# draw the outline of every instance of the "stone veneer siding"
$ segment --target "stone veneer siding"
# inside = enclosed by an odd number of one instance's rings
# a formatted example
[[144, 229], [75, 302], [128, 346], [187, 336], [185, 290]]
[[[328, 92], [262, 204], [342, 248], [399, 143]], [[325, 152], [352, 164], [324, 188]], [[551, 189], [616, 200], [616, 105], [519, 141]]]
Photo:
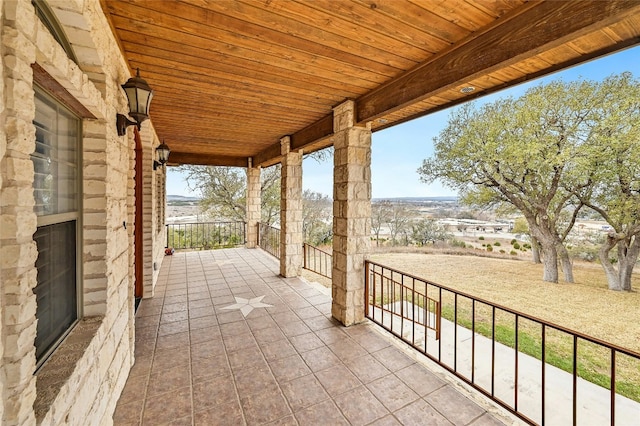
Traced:
[[281, 226], [280, 249], [280, 274], [285, 277], [301, 276], [303, 261], [303, 240], [302, 185], [302, 152], [290, 152], [290, 137], [281, 138], [282, 167], [281, 172], [281, 212], [280, 216]]
[[353, 101], [348, 101], [334, 108], [334, 172], [333, 215], [332, 299], [332, 316], [347, 326], [364, 321], [364, 261], [370, 250], [371, 242], [371, 132], [370, 127], [355, 127], [355, 106]]
[[[166, 201], [164, 186], [158, 181], [166, 179], [166, 167], [160, 167], [153, 171], [153, 163], [156, 158], [155, 149], [160, 143], [152, 127], [149, 131], [140, 132], [143, 152], [142, 168], [143, 174], [143, 198], [142, 202], [143, 214], [143, 298], [149, 298], [153, 297], [166, 242], [166, 228], [164, 224], [164, 218], [160, 219], [159, 214], [164, 215], [164, 209], [160, 208], [157, 198], [161, 198], [160, 202], [163, 206]], [[153, 126], [149, 121], [145, 121], [142, 126]]]
[[[69, 0], [49, 2], [78, 58], [78, 64], [73, 63], [37, 17], [29, 0], [0, 0], [1, 41], [0, 88], [0, 273], [0, 423], [8, 425], [21, 424], [112, 424], [112, 414], [134, 360], [133, 293], [133, 221], [135, 206], [133, 187], [134, 142], [132, 129], [124, 138], [116, 136], [115, 113], [126, 111], [126, 99], [120, 86], [130, 75], [98, 0]], [[82, 167], [81, 256], [82, 272], [79, 279], [82, 297], [81, 319], [66, 340], [37, 373], [34, 343], [36, 332], [36, 303], [35, 296], [37, 247], [32, 237], [38, 225], [34, 207], [33, 185], [34, 171], [30, 156], [35, 147], [33, 72], [31, 66], [35, 62], [96, 118], [82, 120]], [[141, 133], [150, 152], [154, 147], [155, 135], [149, 122], [143, 124]], [[150, 246], [164, 245], [164, 241], [157, 242], [157, 234], [151, 236]], [[144, 255], [161, 261], [156, 249]], [[151, 204], [154, 196], [153, 187], [150, 192]]]
[[252, 161], [250, 158], [246, 173], [247, 173], [246, 206], [246, 248], [255, 248], [259, 246], [258, 236], [258, 228], [261, 218], [261, 167], [252, 167]]

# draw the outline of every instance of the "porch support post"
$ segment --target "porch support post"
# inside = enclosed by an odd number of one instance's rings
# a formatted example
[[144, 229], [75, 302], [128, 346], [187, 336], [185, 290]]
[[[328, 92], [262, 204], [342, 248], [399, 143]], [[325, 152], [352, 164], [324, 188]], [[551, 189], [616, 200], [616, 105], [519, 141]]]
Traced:
[[258, 235], [258, 228], [261, 217], [261, 167], [253, 167], [252, 162], [252, 158], [249, 158], [247, 168], [246, 212], [246, 248], [255, 248], [259, 246]]
[[280, 254], [280, 274], [284, 277], [293, 277], [301, 275], [302, 267], [302, 246], [303, 242], [302, 223], [302, 152], [290, 152], [290, 137], [286, 135], [281, 141], [282, 166], [281, 171], [281, 213], [280, 217], [281, 223]]
[[364, 321], [364, 260], [370, 250], [371, 208], [371, 126], [361, 127], [355, 126], [355, 102], [347, 101], [334, 108], [334, 152], [333, 231], [332, 299], [332, 316], [346, 326]]

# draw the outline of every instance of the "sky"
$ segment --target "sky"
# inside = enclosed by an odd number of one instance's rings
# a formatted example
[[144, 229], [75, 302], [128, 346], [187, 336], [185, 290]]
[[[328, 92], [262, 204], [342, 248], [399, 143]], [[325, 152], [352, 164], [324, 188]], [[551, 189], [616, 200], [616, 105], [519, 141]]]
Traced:
[[[372, 161], [371, 168], [372, 198], [422, 197], [455, 196], [456, 193], [438, 182], [428, 185], [420, 182], [417, 170], [421, 165], [423, 160], [433, 155], [433, 138], [446, 127], [450, 115], [456, 107], [431, 114], [372, 134]], [[640, 78], [640, 46], [639, 46], [559, 72], [483, 97], [476, 101], [481, 104], [494, 101], [500, 98], [510, 96], [516, 98], [524, 94], [528, 88], [547, 82], [560, 79], [567, 82], [586, 79], [599, 81], [613, 74], [619, 74], [625, 71], [631, 71], [636, 78]], [[321, 163], [312, 158], [305, 158], [303, 162], [303, 189], [308, 189], [331, 197], [333, 184], [333, 161], [329, 159]], [[174, 168], [168, 167], [167, 195], [199, 196], [189, 192], [183, 175]]]

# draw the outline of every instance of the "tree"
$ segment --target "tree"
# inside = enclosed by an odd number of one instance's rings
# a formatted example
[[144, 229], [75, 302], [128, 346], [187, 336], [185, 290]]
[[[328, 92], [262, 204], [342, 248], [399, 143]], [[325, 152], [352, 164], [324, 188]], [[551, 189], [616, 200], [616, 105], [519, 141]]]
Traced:
[[[600, 102], [595, 119], [595, 135], [585, 146], [585, 155], [581, 157], [573, 179], [569, 182], [571, 188], [584, 204], [601, 215], [611, 228], [599, 250], [599, 259], [603, 267], [611, 290], [632, 290], [631, 277], [640, 252], [640, 81], [633, 79], [630, 73], [624, 73], [619, 76], [612, 76], [602, 82], [597, 89]], [[616, 248], [617, 269], [613, 262], [611, 253]]]
[[404, 235], [404, 245], [408, 245], [408, 239], [409, 225], [411, 220], [411, 216], [409, 210], [405, 204], [396, 203], [392, 205], [387, 223], [389, 227], [391, 240], [393, 245], [397, 244], [399, 235]]
[[418, 171], [423, 181], [428, 182], [438, 179], [460, 192], [463, 197], [478, 204], [510, 203], [526, 217], [532, 237], [540, 243], [544, 264], [543, 280], [553, 282], [558, 282], [558, 257], [562, 264], [565, 281], [573, 282], [572, 267], [568, 252], [563, 243], [571, 229], [583, 204], [565, 184], [572, 176], [567, 172], [576, 167], [583, 145], [597, 135], [595, 112], [600, 101], [594, 89], [596, 83], [586, 82], [566, 83], [560, 81], [530, 89], [520, 99], [505, 98], [478, 108], [473, 103], [467, 104], [453, 112], [446, 127], [435, 139], [435, 153], [433, 158], [426, 159]]
[[275, 165], [261, 170], [261, 222], [270, 225], [279, 223], [280, 219], [281, 175], [281, 167], [279, 163]]
[[376, 239], [376, 246], [379, 246], [380, 233], [382, 226], [388, 223], [391, 217], [392, 205], [391, 201], [387, 200], [382, 200], [384, 201], [372, 202], [372, 206], [371, 228], [375, 235]]
[[437, 241], [445, 241], [453, 237], [452, 233], [447, 232], [443, 225], [438, 224], [436, 220], [432, 219], [419, 219], [421, 220], [414, 221], [411, 226], [412, 234], [412, 240], [418, 244], [423, 246], [430, 242], [434, 243]]
[[[246, 175], [243, 169], [230, 167], [185, 165], [180, 166], [179, 170], [186, 173], [186, 181], [188, 188], [192, 191], [200, 193], [201, 199], [200, 204], [204, 212], [216, 220], [229, 220], [246, 221]], [[280, 167], [279, 165], [263, 169], [261, 175], [261, 199], [262, 221], [268, 224], [276, 223], [279, 219], [280, 203]]]
[[320, 193], [309, 190], [305, 190], [302, 195], [303, 199], [303, 227], [304, 241], [312, 245], [318, 245], [325, 244], [332, 238], [332, 224], [333, 216], [331, 199], [327, 196]]

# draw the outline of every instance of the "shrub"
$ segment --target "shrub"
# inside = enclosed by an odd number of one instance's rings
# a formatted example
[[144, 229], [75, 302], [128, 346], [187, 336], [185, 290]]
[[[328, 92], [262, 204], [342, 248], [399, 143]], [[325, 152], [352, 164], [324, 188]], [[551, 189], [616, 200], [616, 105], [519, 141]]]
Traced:
[[520, 249], [520, 247], [521, 247], [519, 243], [517, 243], [517, 242], [513, 244], [513, 248], [516, 250]]
[[517, 243], [517, 240], [516, 239], [512, 239], [511, 241], [511, 245], [513, 245]]
[[500, 252], [501, 254], [505, 254], [507, 252], [505, 250], [501, 249]]
[[490, 245], [487, 245], [486, 249], [488, 252], [492, 252], [493, 251], [493, 247], [489, 244]]
[[531, 245], [529, 243], [525, 243], [524, 245], [523, 243], [523, 247], [528, 248], [526, 249], [531, 249]]
[[515, 250], [511, 250], [510, 253], [510, 255], [515, 255], [513, 256], [517, 255], [517, 252]]
[[455, 247], [465, 248], [466, 246], [465, 242], [460, 240], [454, 239], [451, 240], [451, 244], [454, 248]]
[[571, 257], [577, 259], [585, 261], [592, 262], [598, 260], [599, 252], [599, 247], [595, 246], [587, 245], [579, 245], [579, 246], [568, 249]]
[[486, 243], [485, 245], [483, 242], [482, 247], [486, 247]]
[[482, 235], [481, 237], [480, 235], [479, 240], [485, 240], [485, 239]]
[[501, 246], [501, 243], [497, 241], [492, 245], [497, 246]]

